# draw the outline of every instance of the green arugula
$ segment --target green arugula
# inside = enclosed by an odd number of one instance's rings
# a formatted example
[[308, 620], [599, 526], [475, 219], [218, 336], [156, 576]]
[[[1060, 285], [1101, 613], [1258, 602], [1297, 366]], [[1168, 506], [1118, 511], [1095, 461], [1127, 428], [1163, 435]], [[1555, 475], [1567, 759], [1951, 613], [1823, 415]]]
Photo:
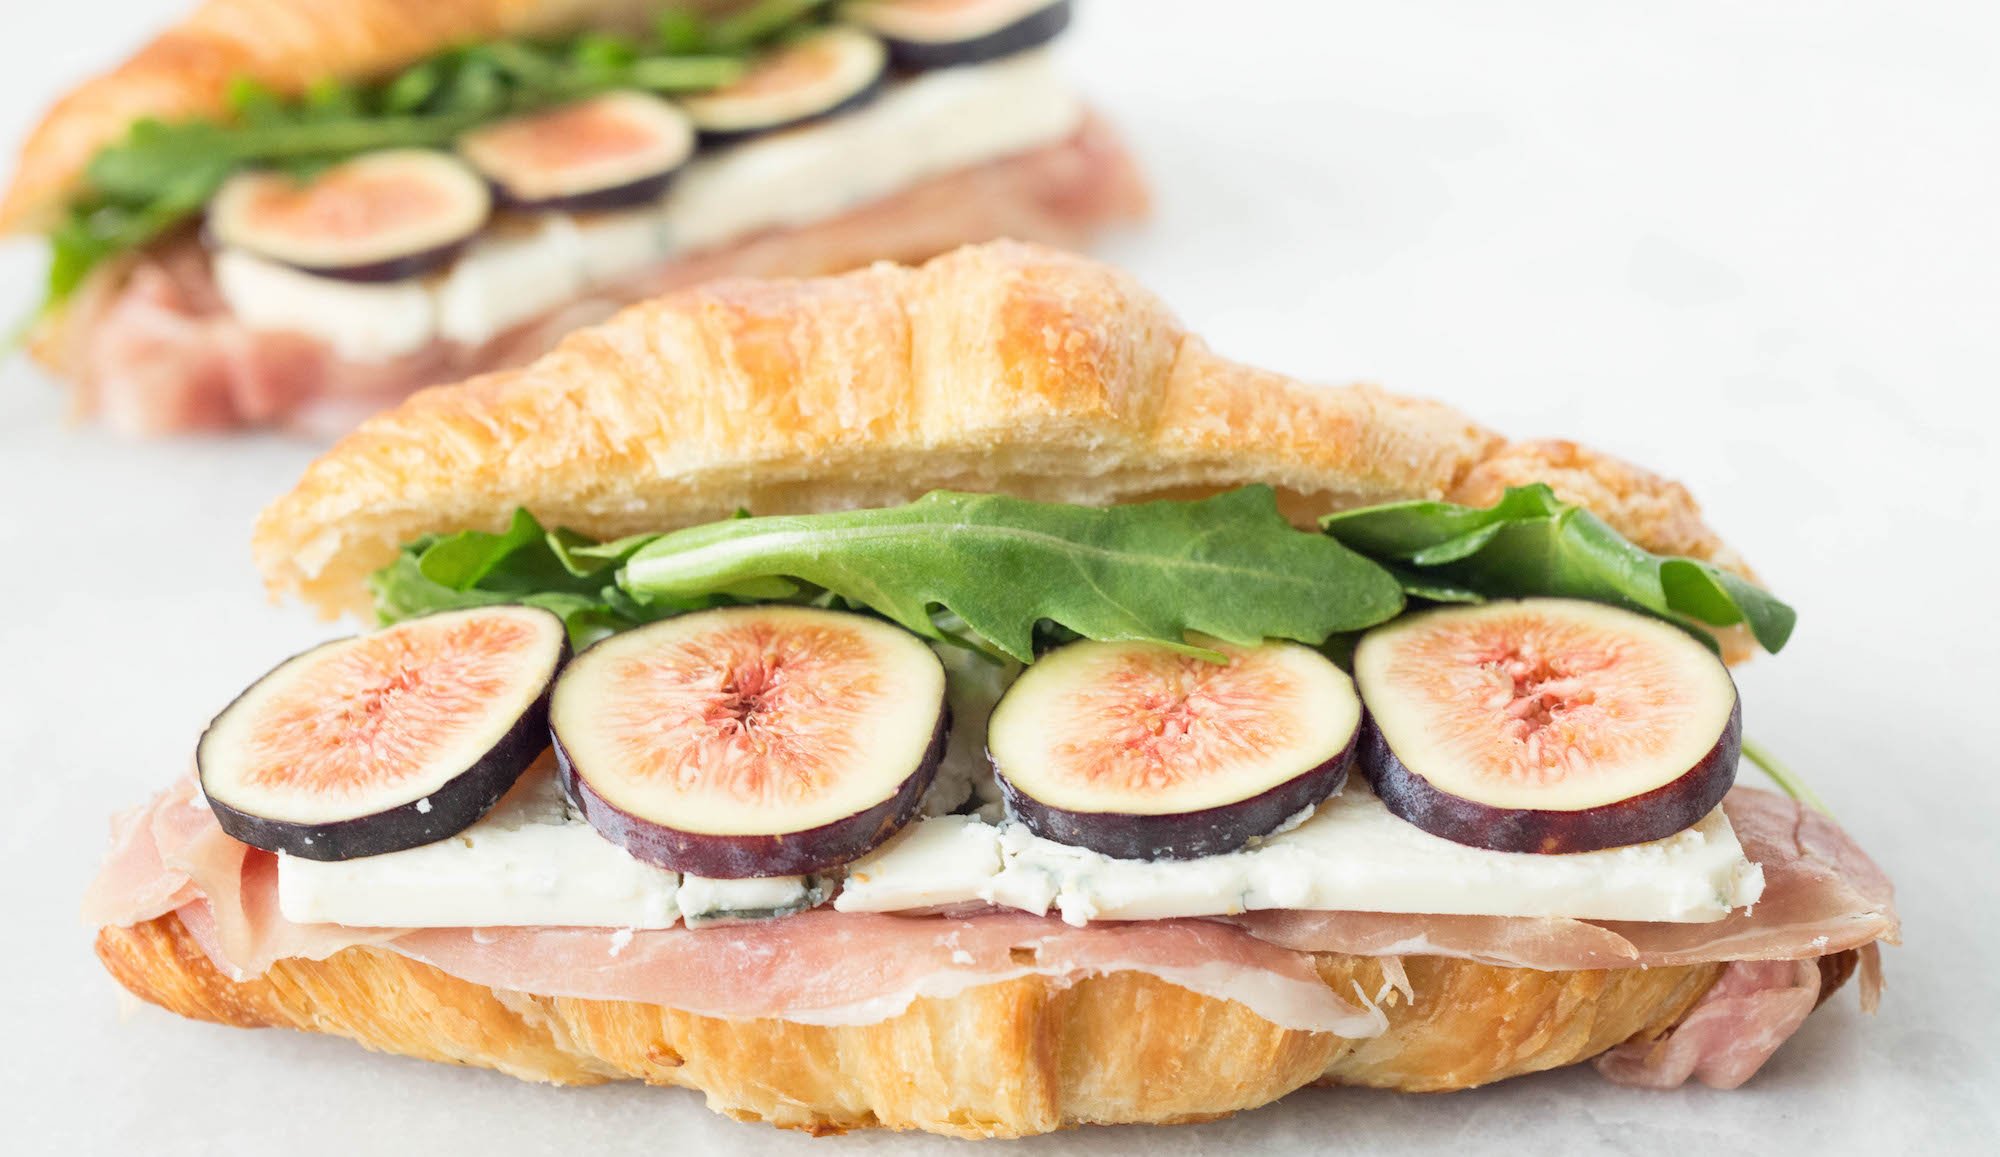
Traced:
[[467, 532], [422, 538], [405, 546], [393, 563], [371, 575], [370, 586], [379, 622], [386, 624], [438, 611], [504, 603], [522, 603], [550, 610], [563, 618], [578, 649], [602, 637], [663, 617], [716, 604], [720, 599], [638, 601], [618, 587], [615, 573], [632, 552], [655, 535], [599, 544], [565, 530], [546, 530], [526, 510], [517, 510], [509, 527], [501, 533]]
[[772, 578], [800, 579], [929, 637], [943, 637], [931, 619], [936, 607], [953, 612], [976, 639], [1021, 662], [1033, 659], [1033, 627], [1043, 619], [1095, 640], [1149, 640], [1214, 655], [1185, 641], [1192, 632], [1243, 645], [1279, 637], [1318, 645], [1331, 634], [1385, 622], [1403, 609], [1401, 589], [1387, 573], [1325, 536], [1297, 530], [1282, 517], [1270, 487], [1252, 486], [1196, 502], [1161, 501], [1103, 508], [1040, 503], [1005, 496], [937, 492], [896, 508], [733, 520], [674, 532], [643, 546], [626, 562], [620, 585], [640, 597], [687, 598]]
[[485, 121], [614, 90], [633, 89], [669, 93], [714, 89], [742, 75], [747, 54], [818, 17], [827, 0], [765, 0], [711, 21], [692, 11], [672, 7], [660, 14], [650, 35], [628, 36], [593, 30], [549, 40], [505, 39], [452, 47], [373, 84], [320, 83], [289, 99], [244, 78], [232, 83], [226, 116], [167, 124], [151, 118], [134, 122], [124, 138], [100, 151], [85, 169], [84, 192], [69, 205], [50, 231], [52, 254], [42, 311], [61, 305], [98, 264], [146, 244], [194, 219], [228, 176], [247, 167], [279, 167], [304, 174], [364, 152], [393, 147], [448, 147], [459, 134]]
[[1213, 657], [1188, 639], [1197, 633], [1239, 643], [1282, 637], [1322, 647], [1338, 661], [1360, 631], [1400, 614], [1406, 598], [1446, 603], [1531, 595], [1587, 598], [1660, 615], [1707, 639], [1700, 626], [1745, 622], [1775, 652], [1791, 630], [1792, 611], [1761, 590], [1695, 561], [1650, 555], [1541, 487], [1521, 488], [1485, 510], [1434, 503], [1398, 503], [1332, 516], [1325, 535], [1296, 530], [1284, 520], [1269, 487], [1251, 486], [1195, 502], [1164, 501], [1100, 508], [940, 491], [901, 507], [796, 516], [748, 517], [601, 544], [563, 529], [547, 530], [524, 510], [500, 533], [464, 532], [414, 541], [370, 581], [383, 623], [436, 610], [521, 601], [562, 614], [577, 645], [658, 618], [715, 605], [777, 601], [870, 610], [927, 637], [1025, 661], [1054, 641], [1080, 637], [1158, 642]]
[[1481, 597], [1565, 596], [1609, 603], [1661, 617], [1685, 627], [1746, 625], [1763, 648], [1776, 654], [1787, 642], [1797, 618], [1793, 608], [1736, 574], [1691, 558], [1658, 556], [1638, 548], [1586, 509], [1562, 502], [1545, 484], [1512, 488], [1492, 507], [1477, 508], [1432, 501], [1404, 502], [1338, 513], [1322, 519], [1323, 530], [1359, 552], [1396, 568], [1411, 596], [1451, 602]]
[[1392, 576], [1324, 535], [1298, 530], [1284, 520], [1269, 487], [1249, 487], [1197, 502], [1155, 502], [1100, 509], [940, 491], [901, 507], [827, 514], [734, 519], [670, 533], [595, 544], [564, 530], [547, 531], [524, 510], [501, 533], [467, 532], [415, 541], [370, 580], [379, 616], [385, 623], [432, 611], [502, 602], [528, 602], [562, 614], [579, 646], [609, 632], [691, 609], [737, 602], [787, 601], [870, 609], [920, 634], [1028, 662], [1035, 654], [1037, 634], [1161, 642], [1214, 658], [1215, 652], [1186, 643], [1191, 631], [1246, 645], [1270, 637], [1316, 643], [1393, 618], [1404, 602]]
[[1745, 738], [1740, 741], [1741, 755], [1765, 773], [1787, 796], [1810, 807], [1832, 819], [1832, 813], [1821, 797], [1800, 777], [1759, 744]]

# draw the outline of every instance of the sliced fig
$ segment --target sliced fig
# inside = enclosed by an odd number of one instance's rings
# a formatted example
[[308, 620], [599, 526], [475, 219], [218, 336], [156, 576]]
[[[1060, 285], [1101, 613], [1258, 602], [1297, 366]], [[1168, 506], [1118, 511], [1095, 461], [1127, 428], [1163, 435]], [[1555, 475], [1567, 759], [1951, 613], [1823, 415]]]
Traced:
[[1068, 26], [1072, 11], [1071, 0], [851, 0], [840, 8], [841, 16], [876, 33], [886, 42], [893, 64], [905, 70], [923, 70], [984, 63], [1038, 47], [1054, 39]]
[[214, 719], [198, 744], [196, 762], [203, 792], [224, 831], [244, 844], [314, 860], [342, 860], [400, 851], [445, 839], [467, 828], [492, 808], [547, 746], [547, 713], [552, 684], [568, 652], [567, 631], [560, 617], [536, 608], [506, 605], [428, 615], [369, 634], [333, 641], [289, 659], [252, 685]]
[[1223, 664], [1152, 643], [1075, 642], [1039, 657], [1003, 696], [991, 715], [986, 744], [1010, 812], [1034, 833], [1060, 842], [1127, 859], [1188, 859], [1234, 851], [1329, 797], [1343, 784], [1354, 753], [1362, 710], [1352, 682], [1336, 665], [1311, 648], [1285, 642], [1241, 647], [1205, 640], [1228, 658]]
[[1741, 727], [1738, 693], [1725, 666], [1705, 645], [1668, 623], [1614, 607], [1569, 599], [1529, 599], [1436, 610], [1406, 617], [1367, 633], [1355, 651], [1355, 675], [1370, 716], [1361, 757], [1363, 770], [1388, 809], [1431, 834], [1463, 844], [1500, 851], [1550, 853], [1583, 852], [1656, 840], [1689, 828], [1718, 805], [1735, 779]]
[[762, 134], [807, 123], [860, 107], [878, 95], [887, 69], [887, 51], [880, 39], [861, 29], [837, 24], [784, 43], [753, 62], [748, 71], [729, 85], [683, 99], [682, 104], [707, 144], [731, 144]]
[[462, 135], [458, 151], [490, 180], [502, 202], [515, 208], [588, 212], [633, 206], [657, 199], [695, 151], [696, 133], [687, 115], [663, 98], [640, 92], [622, 90], [503, 120]]
[[485, 182], [463, 162], [447, 154], [423, 149], [394, 149], [364, 154], [303, 179], [272, 171], [249, 171], [229, 178], [210, 201], [206, 227], [216, 242], [318, 275], [356, 281], [391, 281], [413, 276], [445, 265], [487, 223], [492, 200]]
[[592, 826], [638, 859], [698, 877], [730, 879], [811, 874], [849, 862], [886, 840], [915, 815], [943, 753], [946, 730], [944, 670], [929, 647], [912, 634], [871, 616], [794, 606], [732, 607], [688, 614], [607, 638], [578, 655], [557, 682], [549, 719], [565, 787]]

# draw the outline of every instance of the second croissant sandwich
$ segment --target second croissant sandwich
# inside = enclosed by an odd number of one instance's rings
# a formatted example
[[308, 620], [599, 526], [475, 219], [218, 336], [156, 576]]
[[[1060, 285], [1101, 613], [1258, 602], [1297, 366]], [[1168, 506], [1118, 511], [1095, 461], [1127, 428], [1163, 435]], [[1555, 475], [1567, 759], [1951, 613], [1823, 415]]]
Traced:
[[198, 742], [194, 774], [121, 820], [88, 907], [105, 967], [138, 996], [194, 1018], [337, 1033], [371, 1047], [566, 1084], [628, 1079], [700, 1089], [720, 1112], [821, 1133], [875, 1126], [1010, 1137], [1088, 1123], [1192, 1121], [1259, 1106], [1314, 1082], [1450, 1090], [1588, 1060], [1617, 1082], [1741, 1084], [1850, 976], [1873, 1009], [1882, 984], [1877, 946], [1899, 932], [1888, 880], [1828, 817], [1790, 797], [1736, 783], [1747, 715], [1725, 661], [1784, 646], [1794, 617], [1711, 532], [1681, 486], [1566, 442], [1511, 442], [1444, 407], [1367, 388], [1317, 389], [1216, 357], [1126, 277], [1081, 259], [1006, 242], [824, 280], [719, 283], [635, 307], [525, 368], [422, 393], [343, 440], [260, 518], [253, 545], [271, 591], [381, 624], [284, 661], [220, 713]]
[[62, 98], [29, 138], [0, 204], [0, 232], [46, 235], [53, 255], [46, 300], [29, 337], [36, 357], [74, 387], [78, 411], [143, 434], [275, 424], [335, 433], [419, 387], [532, 360], [570, 330], [604, 319], [623, 305], [713, 277], [829, 274], [880, 259], [912, 261], [997, 236], [1074, 246], [1144, 213], [1145, 191], [1117, 136], [1088, 109], [1051, 48], [1071, 20], [1071, 0], [485, 0], [441, 5], [395, 0], [207, 0], [121, 65]]

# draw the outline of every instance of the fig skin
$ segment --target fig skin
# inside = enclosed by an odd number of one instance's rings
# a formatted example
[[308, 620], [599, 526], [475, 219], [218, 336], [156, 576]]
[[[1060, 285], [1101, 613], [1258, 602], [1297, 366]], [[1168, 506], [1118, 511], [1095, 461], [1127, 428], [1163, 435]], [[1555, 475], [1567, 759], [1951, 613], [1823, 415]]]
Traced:
[[730, 146], [768, 135], [817, 123], [861, 109], [874, 101], [884, 90], [887, 75], [886, 70], [866, 86], [831, 106], [795, 119], [738, 129], [719, 129], [701, 128], [698, 135], [703, 148]]
[[[548, 715], [555, 679], [572, 654], [566, 635], [549, 677], [533, 704], [468, 770], [452, 778], [425, 797], [386, 810], [344, 820], [313, 824], [295, 823], [254, 815], [219, 801], [204, 789], [203, 796], [225, 834], [251, 847], [317, 861], [342, 861], [406, 850], [447, 839], [477, 822], [498, 803], [548, 746]], [[259, 677], [218, 713], [197, 743], [197, 757], [214, 726], [264, 679]], [[272, 672], [298, 658], [346, 641], [342, 639], [318, 645], [274, 665]]]
[[377, 284], [407, 280], [442, 269], [455, 262], [470, 243], [474, 235], [468, 235], [455, 241], [419, 252], [369, 264], [332, 266], [315, 266], [295, 265], [301, 272], [328, 279], [367, 284]]
[[[313, 275], [343, 281], [374, 283], [404, 280], [448, 265], [489, 222], [493, 200], [486, 182], [476, 171], [453, 156], [428, 149], [383, 149], [354, 157], [303, 183], [262, 171], [245, 172], [232, 177], [210, 198], [203, 233], [211, 247], [237, 247], [267, 260]], [[358, 237], [315, 243], [310, 226], [325, 224], [308, 216], [306, 236], [290, 231], [280, 204], [276, 223], [259, 215], [273, 207], [263, 201], [273, 180], [302, 190], [323, 181], [351, 180], [361, 170], [367, 171], [378, 196], [382, 183], [413, 182], [431, 196], [443, 195], [446, 203], [430, 220], [390, 230], [394, 245], [364, 229]]]
[[488, 179], [496, 204], [508, 209], [523, 212], [561, 212], [582, 214], [613, 211], [647, 205], [661, 198], [673, 184], [681, 169], [676, 168], [646, 176], [625, 184], [549, 198], [529, 199], [518, 197], [502, 182]]
[[1360, 769], [1389, 811], [1426, 832], [1460, 844], [1496, 851], [1541, 854], [1586, 852], [1650, 842], [1689, 829], [1720, 804], [1734, 782], [1740, 755], [1741, 703], [1739, 694], [1720, 735], [1711, 750], [1684, 774], [1652, 791], [1592, 808], [1564, 811], [1493, 807], [1443, 792], [1401, 762], [1370, 715], [1363, 718]]
[[[890, 70], [886, 46], [879, 43], [879, 37], [858, 28], [836, 25], [813, 34], [806, 39], [856, 37], [880, 50], [881, 55], [870, 62], [875, 71], [865, 84], [831, 104], [817, 107], [805, 106], [810, 110], [799, 114], [735, 125], [715, 124], [714, 102], [718, 100], [743, 99], [728, 97], [726, 89], [689, 98], [683, 101], [683, 108], [694, 121], [700, 145], [705, 148], [729, 146], [767, 135], [818, 123], [856, 110], [872, 102], [884, 91]], [[777, 49], [780, 53], [792, 50], [788, 47]]]
[[1038, 836], [1115, 858], [1133, 860], [1187, 860], [1239, 851], [1255, 838], [1270, 833], [1294, 815], [1320, 804], [1343, 787], [1357, 756], [1359, 730], [1341, 751], [1325, 762], [1263, 792], [1235, 802], [1192, 812], [1157, 814], [1079, 812], [1053, 807], [1021, 792], [1002, 774], [995, 773], [1009, 814]]
[[[660, 98], [629, 92], [615, 92], [581, 100], [523, 118], [509, 118], [461, 136], [457, 151], [474, 170], [484, 176], [496, 206], [517, 211], [593, 213], [645, 205], [659, 199], [694, 155], [698, 136], [687, 116]], [[607, 183], [585, 184], [583, 176], [541, 153], [524, 158], [509, 148], [546, 149], [534, 140], [535, 133], [554, 133], [569, 139], [586, 132], [593, 118], [602, 118], [641, 135], [636, 143], [627, 138], [632, 153], [609, 173], [598, 172], [595, 179]], [[533, 183], [538, 167], [543, 180], [556, 173], [559, 188], [525, 192], [518, 182]], [[559, 192], [564, 173], [580, 186]], [[509, 141], [506, 134], [526, 131], [529, 141]], [[585, 158], [584, 163], [602, 167], [609, 163], [604, 157]]]
[[1014, 22], [970, 39], [936, 42], [898, 38], [876, 30], [888, 48], [892, 67], [907, 73], [986, 63], [1039, 47], [1062, 33], [1072, 20], [1072, 0], [1061, 0], [1029, 13]]
[[564, 792], [598, 833], [640, 861], [677, 872], [710, 879], [736, 879], [813, 874], [849, 863], [881, 844], [914, 819], [942, 760], [949, 728], [949, 711], [941, 702], [935, 732], [918, 766], [890, 797], [869, 808], [815, 828], [785, 833], [733, 835], [687, 832], [635, 816], [602, 798], [579, 773], [553, 728], [546, 732], [553, 748]]
[[[361, 284], [383, 284], [413, 279], [447, 267], [459, 258], [475, 237], [475, 233], [426, 250], [371, 263], [356, 265], [303, 265], [260, 256], [264, 260], [316, 277]], [[221, 250], [225, 245], [212, 228], [205, 227], [199, 232], [203, 245], [212, 252]]]

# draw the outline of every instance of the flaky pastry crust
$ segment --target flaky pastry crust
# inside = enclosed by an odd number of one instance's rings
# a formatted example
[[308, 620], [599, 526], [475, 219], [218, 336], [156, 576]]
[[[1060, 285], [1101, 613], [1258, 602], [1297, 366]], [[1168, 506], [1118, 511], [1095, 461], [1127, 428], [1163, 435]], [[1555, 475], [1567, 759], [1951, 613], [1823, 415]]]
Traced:
[[1510, 443], [1448, 407], [1364, 386], [1320, 388], [1224, 359], [1186, 332], [1158, 299], [1106, 265], [1036, 246], [1002, 242], [962, 249], [915, 268], [883, 265], [832, 279], [716, 282], [639, 305], [571, 337], [535, 364], [420, 393], [344, 438], [259, 517], [252, 547], [273, 596], [300, 596], [329, 614], [366, 607], [365, 577], [423, 533], [502, 529], [516, 507], [590, 535], [612, 537], [714, 520], [740, 508], [776, 513], [902, 502], [937, 487], [1010, 492], [1035, 498], [1094, 503], [1201, 494], [1256, 481], [1274, 485], [1297, 520], [1347, 506], [1408, 498], [1488, 499], [1509, 482], [1544, 480], [1645, 547], [1738, 565], [1679, 485], [1569, 443]]
[[[240, 1027], [288, 1027], [343, 1036], [380, 1051], [495, 1069], [520, 1078], [570, 1085], [629, 1079], [701, 1090], [711, 1108], [737, 1118], [822, 1133], [877, 1126], [976, 1137], [1022, 1136], [1088, 1123], [1174, 1123], [1204, 1120], [1265, 1104], [1310, 1083], [1354, 1084], [1409, 1091], [1455, 1090], [1584, 1060], [1627, 1040], [1657, 1036], [1677, 1022], [1716, 979], [1722, 964], [1562, 972], [1500, 967], [1441, 957], [1404, 957], [1409, 996], [1395, 990], [1380, 958], [1314, 953], [1321, 979], [1341, 993], [1379, 994], [1389, 1031], [1364, 1041], [1279, 1027], [1232, 1002], [1197, 994], [1142, 973], [1122, 972], [1061, 983], [1034, 976], [978, 987], [948, 998], [919, 998], [906, 1012], [877, 1024], [838, 1027], [704, 1017], [644, 1004], [491, 991], [390, 951], [354, 946], [323, 961], [283, 960], [261, 977], [237, 983], [220, 973], [173, 913], [132, 927], [102, 929], [96, 951], [111, 974], [135, 995], [182, 1015]], [[1828, 992], [1853, 968], [1849, 953], [1821, 962]]]

